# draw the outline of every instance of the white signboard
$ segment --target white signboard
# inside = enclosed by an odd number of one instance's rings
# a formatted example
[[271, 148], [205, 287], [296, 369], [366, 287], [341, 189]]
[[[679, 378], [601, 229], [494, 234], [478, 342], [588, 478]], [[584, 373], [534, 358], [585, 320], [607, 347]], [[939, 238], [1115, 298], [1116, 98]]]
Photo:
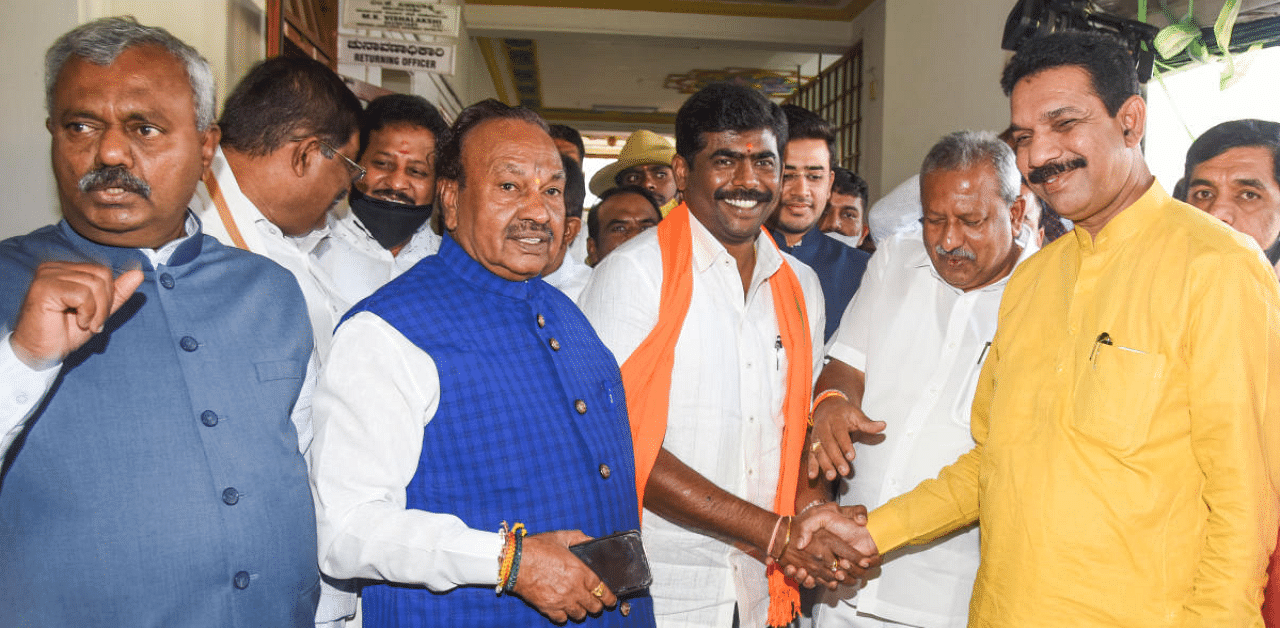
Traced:
[[422, 71], [453, 76], [456, 45], [452, 43], [422, 42], [363, 37], [345, 36], [339, 36], [338, 63], [363, 64], [408, 71]]
[[454, 37], [459, 36], [459, 29], [461, 8], [457, 5], [446, 5], [420, 0], [345, 0], [344, 27], [350, 29], [392, 30], [420, 34]]

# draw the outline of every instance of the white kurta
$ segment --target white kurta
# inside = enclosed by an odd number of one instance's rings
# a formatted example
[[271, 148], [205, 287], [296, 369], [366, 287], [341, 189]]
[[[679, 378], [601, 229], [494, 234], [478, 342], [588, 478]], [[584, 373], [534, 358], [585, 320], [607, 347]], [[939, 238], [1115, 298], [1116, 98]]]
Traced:
[[345, 203], [341, 208], [330, 213], [328, 220], [330, 238], [316, 247], [312, 252], [313, 261], [326, 278], [331, 281], [343, 313], [353, 305], [410, 268], [423, 258], [436, 253], [440, 247], [441, 236], [432, 231], [430, 219], [418, 229], [396, 256], [379, 244]]
[[[821, 364], [824, 311], [821, 288], [813, 270], [778, 250], [764, 238], [756, 238], [756, 267], [745, 295], [735, 259], [696, 219], [691, 217], [694, 280], [691, 304], [675, 348], [665, 449], [721, 488], [757, 506], [772, 511], [778, 479], [787, 361], [781, 346], [770, 283], [785, 259], [798, 277], [804, 293], [811, 336], [817, 339], [812, 357], [816, 374]], [[736, 602], [742, 626], [764, 626], [767, 618], [768, 590], [763, 563], [719, 540], [687, 530], [645, 510], [642, 531], [654, 581], [651, 587], [657, 624], [661, 627], [730, 626]], [[656, 230], [647, 230], [609, 254], [595, 269], [578, 302], [599, 335], [622, 364], [657, 323], [663, 268]]]
[[[944, 281], [930, 262], [918, 224], [881, 242], [845, 315], [827, 354], [867, 374], [862, 408], [870, 419], [887, 422], [884, 442], [858, 446], [854, 477], [841, 483], [841, 505], [864, 504], [870, 510], [915, 487], [974, 446], [969, 427], [970, 410], [981, 365], [996, 328], [998, 309], [1008, 276], [987, 287], [965, 293]], [[893, 554], [860, 593], [845, 587], [834, 593], [826, 592], [814, 611], [818, 626], [880, 625], [863, 614], [912, 626], [935, 628], [963, 628], [967, 621], [969, 600], [979, 560], [979, 531], [974, 525], [927, 544]], [[1019, 262], [1035, 251], [1024, 247]]]
[[[243, 193], [220, 147], [210, 165], [231, 216], [249, 251], [264, 256], [281, 265], [293, 274], [304, 295], [319, 359], [323, 363], [334, 328], [345, 308], [337, 298], [332, 282], [311, 260], [310, 252], [329, 236], [327, 227], [302, 237], [288, 237], [260, 211]], [[200, 181], [189, 207], [201, 220], [204, 232], [227, 246], [235, 246], [203, 181]]]

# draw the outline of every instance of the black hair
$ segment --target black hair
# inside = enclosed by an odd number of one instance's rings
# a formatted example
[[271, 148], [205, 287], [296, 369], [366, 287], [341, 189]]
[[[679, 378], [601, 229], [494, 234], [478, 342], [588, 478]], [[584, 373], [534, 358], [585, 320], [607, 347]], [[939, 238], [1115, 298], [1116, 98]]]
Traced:
[[837, 161], [836, 144], [836, 137], [830, 124], [817, 114], [807, 109], [795, 105], [787, 104], [781, 107], [788, 123], [788, 141], [804, 139], [817, 139], [825, 142], [829, 153], [829, 166], [835, 167]]
[[254, 66], [228, 97], [219, 124], [222, 134], [221, 143], [239, 152], [259, 156], [271, 153], [297, 137], [313, 135], [335, 147], [344, 146], [357, 131], [361, 114], [360, 102], [338, 75], [322, 63], [311, 58], [280, 56], [265, 60]]
[[776, 138], [779, 152], [783, 150], [788, 140], [787, 120], [780, 106], [772, 102], [757, 90], [733, 83], [721, 82], [710, 84], [691, 96], [678, 110], [675, 123], [676, 151], [692, 170], [695, 156], [706, 146], [703, 134], [727, 131], [741, 132], [760, 129], [770, 130]]
[[1083, 69], [1090, 77], [1093, 90], [1104, 104], [1110, 116], [1115, 117], [1120, 108], [1131, 96], [1140, 94], [1140, 85], [1135, 67], [1135, 60], [1127, 45], [1113, 35], [1095, 31], [1061, 31], [1029, 40], [1023, 44], [1006, 65], [1001, 75], [1001, 86], [1006, 96], [1010, 96], [1016, 84], [1022, 79], [1045, 70], [1065, 66], [1074, 66]]
[[[1241, 147], [1259, 147], [1268, 149], [1272, 155], [1273, 167], [1273, 177], [1280, 186], [1280, 123], [1255, 119], [1243, 119], [1220, 123], [1206, 131], [1193, 142], [1187, 152], [1185, 164], [1184, 179], [1189, 187], [1192, 173], [1199, 164], [1214, 158], [1230, 149]], [[1178, 200], [1186, 200], [1185, 189], [1183, 198]]]
[[636, 185], [620, 185], [607, 190], [599, 196], [599, 200], [588, 214], [587, 223], [588, 237], [593, 240], [598, 240], [601, 225], [598, 211], [605, 201], [620, 194], [634, 194], [642, 197], [652, 205], [659, 222], [662, 218], [659, 199], [647, 189]]
[[1171, 196], [1176, 200], [1186, 202], [1188, 197], [1188, 187], [1187, 178], [1184, 176], [1178, 180], [1173, 189]]
[[549, 133], [553, 139], [558, 139], [572, 143], [578, 149], [578, 162], [581, 162], [585, 157], [585, 145], [581, 134], [575, 129], [569, 126], [562, 124], [551, 124], [549, 127]]
[[391, 94], [378, 97], [371, 101], [361, 116], [359, 148], [356, 160], [360, 160], [368, 146], [371, 133], [396, 124], [406, 124], [427, 129], [437, 141], [449, 126], [437, 108], [421, 96], [405, 94]]
[[463, 109], [455, 120], [453, 124], [443, 135], [443, 139], [437, 141], [435, 170], [437, 179], [457, 181], [460, 188], [465, 186], [465, 174], [461, 157], [463, 139], [473, 128], [486, 121], [496, 119], [508, 119], [521, 120], [537, 126], [545, 132], [549, 129], [546, 122], [535, 112], [525, 107], [512, 107], [494, 99], [487, 99]]
[[583, 171], [576, 161], [570, 157], [561, 154], [562, 166], [565, 172], [563, 196], [566, 213], [566, 217], [581, 218], [586, 195], [586, 184]]
[[847, 169], [840, 167], [833, 167], [833, 176], [832, 194], [837, 194], [856, 196], [862, 200], [865, 213], [869, 199], [869, 192], [867, 183], [857, 174]]

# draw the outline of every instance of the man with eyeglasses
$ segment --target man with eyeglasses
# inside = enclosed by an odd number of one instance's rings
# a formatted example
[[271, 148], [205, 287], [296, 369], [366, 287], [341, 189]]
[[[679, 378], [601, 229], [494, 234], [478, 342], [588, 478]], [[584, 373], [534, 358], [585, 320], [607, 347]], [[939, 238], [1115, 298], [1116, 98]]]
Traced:
[[344, 310], [439, 249], [441, 238], [433, 228], [435, 185], [434, 165], [436, 144], [447, 129], [447, 124], [436, 107], [420, 96], [405, 94], [390, 94], [373, 99], [361, 115], [358, 163], [367, 169], [367, 175], [352, 187], [346, 204], [342, 204], [329, 214], [328, 224], [331, 237], [326, 246], [316, 247], [314, 257], [319, 267], [333, 282]]
[[357, 153], [361, 104], [333, 71], [312, 59], [278, 57], [261, 62], [250, 71], [228, 97], [219, 124], [223, 131], [220, 144], [191, 204], [209, 234], [223, 243], [268, 257], [292, 272], [304, 292], [319, 359], [324, 360], [332, 331], [347, 304], [337, 297], [329, 276], [312, 261], [311, 253], [328, 244], [327, 212], [346, 196], [351, 186], [365, 177], [365, 170], [351, 158]]

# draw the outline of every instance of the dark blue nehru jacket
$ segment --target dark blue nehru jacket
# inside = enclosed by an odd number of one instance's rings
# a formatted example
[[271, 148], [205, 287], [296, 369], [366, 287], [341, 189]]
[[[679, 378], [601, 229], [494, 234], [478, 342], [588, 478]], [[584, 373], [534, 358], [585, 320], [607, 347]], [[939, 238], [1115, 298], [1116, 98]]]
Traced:
[[814, 228], [809, 231], [795, 247], [787, 246], [782, 233], [775, 229], [769, 230], [782, 251], [791, 255], [812, 268], [818, 276], [825, 300], [825, 321], [824, 342], [830, 339], [838, 328], [843, 314], [860, 284], [871, 254], [842, 243]]
[[263, 257], [226, 247], [199, 232], [178, 247], [167, 264], [154, 268], [141, 251], [100, 246], [81, 237], [64, 222], [0, 244], [0, 323], [12, 328], [37, 263], [48, 260], [93, 261], [116, 269], [143, 268], [146, 277], [138, 290], [107, 323], [105, 331], [68, 356], [51, 391], [9, 453], [0, 487], [0, 617], [13, 626], [250, 627], [275, 628], [312, 626], [319, 588], [314, 515], [305, 467], [290, 414], [302, 384], [313, 342], [301, 293], [291, 274]]
[[[616, 362], [572, 301], [539, 278], [514, 283], [496, 276], [474, 260], [447, 234], [437, 255], [428, 257], [351, 310], [375, 313], [433, 358], [439, 372], [441, 400], [437, 413], [426, 426], [418, 469], [407, 488], [408, 508], [456, 514], [471, 528], [496, 531], [502, 521], [525, 523], [531, 533], [576, 528], [593, 537], [639, 528], [632, 448], [620, 373]], [[467, 627], [552, 626], [549, 620], [515, 596], [496, 596], [493, 587], [462, 587], [438, 594], [419, 587], [379, 584], [363, 590], [365, 627]], [[650, 598], [632, 598], [630, 614], [608, 611], [586, 623], [604, 626], [654, 626]]]

